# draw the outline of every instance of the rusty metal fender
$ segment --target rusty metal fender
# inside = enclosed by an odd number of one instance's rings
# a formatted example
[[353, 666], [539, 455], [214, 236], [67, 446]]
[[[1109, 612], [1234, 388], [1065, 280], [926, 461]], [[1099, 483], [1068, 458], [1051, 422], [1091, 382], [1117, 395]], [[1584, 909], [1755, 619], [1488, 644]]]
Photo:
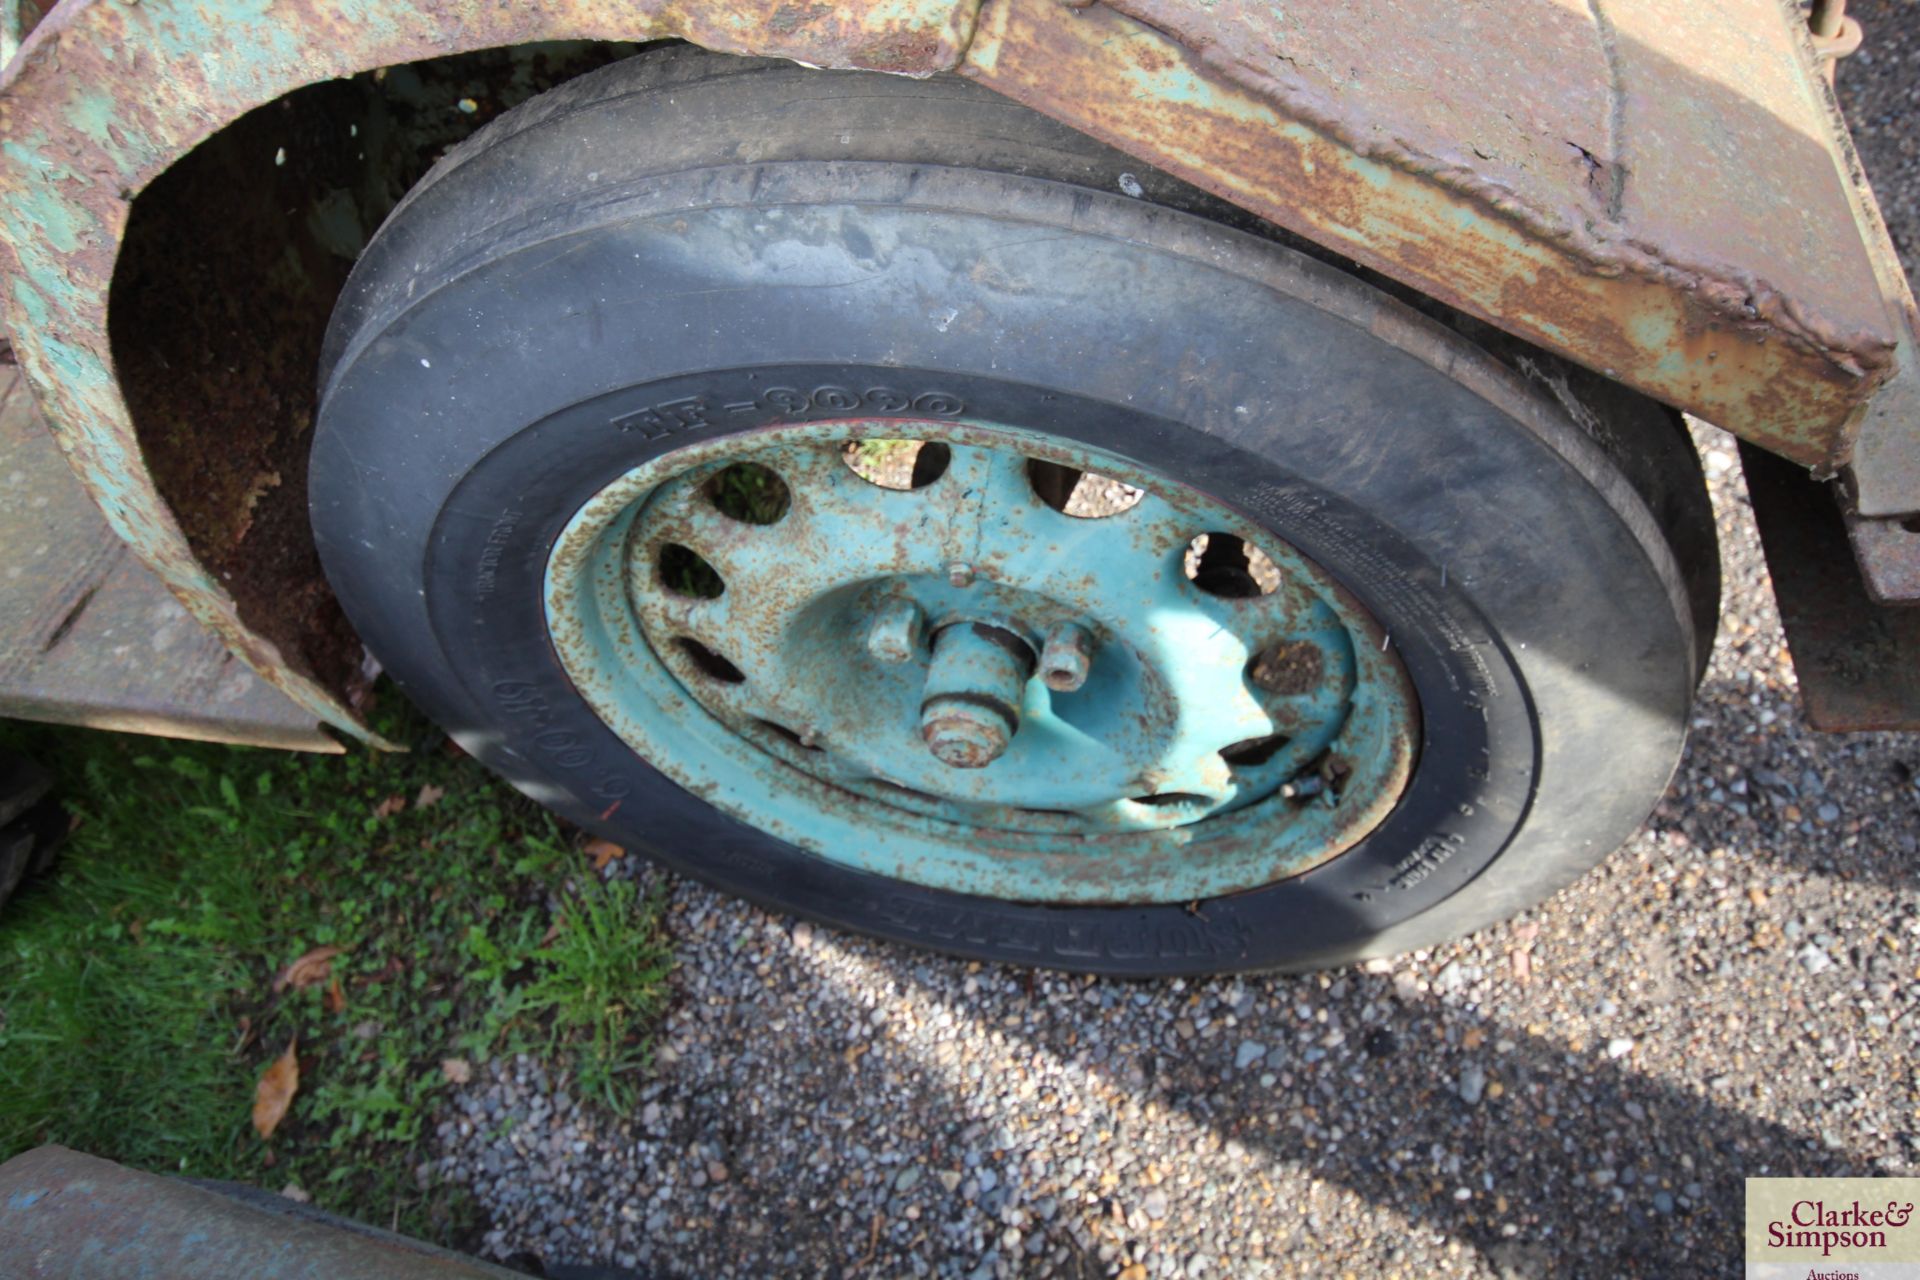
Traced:
[[1912, 303], [1803, 25], [1788, 0], [1510, 0], [1503, 6], [1396, 0], [1278, 7], [1238, 0], [881, 0], [833, 5], [774, 0], [562, 0], [506, 5], [467, 0], [141, 0], [63, 0], [0, 79], [0, 271], [15, 348], [71, 460], [119, 532], [203, 621], [260, 672], [336, 728], [366, 736], [337, 681], [320, 677], [247, 622], [155, 486], [109, 344], [107, 299], [133, 199], [173, 163], [241, 114], [311, 83], [433, 57], [536, 41], [685, 39], [719, 50], [912, 75], [956, 71], [1105, 140], [1402, 283], [1735, 431], [1745, 439], [1825, 474], [1871, 458], [1852, 478], [1859, 512], [1872, 517], [1920, 510], [1920, 367]]

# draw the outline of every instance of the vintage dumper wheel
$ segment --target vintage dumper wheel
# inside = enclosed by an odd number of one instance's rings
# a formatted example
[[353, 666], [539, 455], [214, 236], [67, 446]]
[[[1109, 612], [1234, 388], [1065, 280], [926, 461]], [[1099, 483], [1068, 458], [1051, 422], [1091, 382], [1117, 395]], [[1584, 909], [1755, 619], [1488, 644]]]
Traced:
[[[1705, 529], [1697, 466], [1667, 413], [1631, 397], [1594, 411], [1560, 374], [1537, 382], [1349, 275], [1247, 230], [1205, 197], [970, 84], [829, 73], [675, 49], [606, 68], [506, 116], [448, 157], [384, 226], [354, 273], [330, 334], [312, 471], [313, 519], [330, 578], [373, 653], [480, 758], [571, 819], [735, 893], [848, 928], [975, 956], [1129, 975], [1313, 965], [1428, 943], [1512, 913], [1571, 880], [1635, 830], [1675, 766], [1696, 674], [1696, 616], [1713, 617], [1671, 549]], [[1594, 437], [1621, 451], [1667, 489], [1642, 494]]]

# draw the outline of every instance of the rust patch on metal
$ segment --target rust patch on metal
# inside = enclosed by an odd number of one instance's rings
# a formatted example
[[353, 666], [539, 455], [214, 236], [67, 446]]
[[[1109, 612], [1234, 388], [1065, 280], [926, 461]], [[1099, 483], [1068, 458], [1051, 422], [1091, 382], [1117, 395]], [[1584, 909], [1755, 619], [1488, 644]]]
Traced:
[[[1270, 6], [1239, 0], [1109, 0], [1113, 8], [1167, 35], [1219, 76], [1365, 157], [1432, 181], [1554, 245], [1595, 275], [1637, 275], [1698, 298], [1708, 310], [1744, 325], [1758, 323], [1857, 376], [1885, 371], [1894, 340], [1860, 244], [1843, 234], [1793, 240], [1791, 253], [1759, 265], [1742, 265], [1734, 255], [1770, 244], [1783, 217], [1851, 223], [1830, 150], [1795, 127], [1815, 118], [1793, 69], [1793, 45], [1776, 0], [1719, 0], [1711, 7], [1595, 0], [1584, 9], [1547, 0], [1496, 8], [1448, 6], [1443, 18], [1427, 0], [1364, 0], [1359, 6], [1304, 6], [1276, 18]], [[1769, 44], [1776, 57], [1744, 62], [1756, 75], [1737, 88], [1719, 83], [1705, 64], [1721, 47], [1716, 31], [1742, 27], [1748, 43]], [[1746, 133], [1740, 159], [1770, 161], [1762, 172], [1731, 164], [1719, 143], [1731, 127]], [[1435, 91], [1435, 85], [1476, 84], [1470, 96]], [[1672, 57], [1682, 51], [1701, 61], [1698, 72]], [[1687, 173], [1690, 184], [1662, 182], [1665, 173]], [[1634, 136], [1658, 124], [1657, 144]]]
[[[1021, 2], [989, 9], [963, 73], [1428, 295], [1815, 467], [1843, 463], [1859, 408], [1890, 373], [1898, 330], [1850, 212], [1826, 127], [1809, 101], [1776, 103], [1787, 123], [1657, 60], [1672, 38], [1647, 46], [1642, 5], [1613, 2], [1614, 51], [1586, 16], [1539, 2], [1544, 36], [1526, 21], [1484, 46], [1462, 29], [1460, 11], [1407, 0], [1369, 0], [1369, 18], [1338, 8], [1272, 10], [1226, 0], [1205, 7], [1166, 0], [1121, 0], [1081, 11]], [[1696, 195], [1672, 158], [1630, 143], [1656, 126], [1686, 133], [1677, 151], [1753, 186], [1765, 209], [1797, 208], [1786, 224], [1759, 222], [1712, 182]], [[1712, 13], [1766, 4], [1771, 27], [1747, 44], [1770, 51], [1763, 79], [1782, 96], [1809, 77], [1771, 0], [1727, 0]], [[1731, 120], [1786, 134], [1779, 147], [1714, 158], [1700, 149]], [[1434, 86], [1501, 78], [1511, 65], [1542, 74], [1516, 97], [1437, 93]], [[1658, 112], [1662, 74], [1693, 94], [1684, 111]], [[1820, 234], [1782, 236], [1818, 216]], [[1689, 206], [1668, 216], [1652, 211], [1672, 198]], [[1816, 238], [1811, 263], [1792, 262]], [[1792, 288], [1762, 275], [1791, 273]]]
[[1815, 729], [1834, 732], [1920, 729], [1920, 608], [1875, 604], [1849, 562], [1847, 531], [1831, 486], [1819, 483], [1785, 463], [1743, 443], [1740, 455], [1808, 721]]
[[[1846, 517], [1847, 534], [1868, 595], [1878, 604], [1911, 605], [1920, 599], [1920, 516], [1896, 517], [1865, 517], [1849, 512]], [[1834, 571], [1839, 574], [1845, 570], [1836, 564]]]
[[1257, 655], [1248, 669], [1248, 677], [1255, 686], [1267, 692], [1287, 696], [1303, 695], [1312, 691], [1321, 681], [1324, 668], [1324, 657], [1319, 647], [1308, 641], [1284, 641], [1270, 646]]

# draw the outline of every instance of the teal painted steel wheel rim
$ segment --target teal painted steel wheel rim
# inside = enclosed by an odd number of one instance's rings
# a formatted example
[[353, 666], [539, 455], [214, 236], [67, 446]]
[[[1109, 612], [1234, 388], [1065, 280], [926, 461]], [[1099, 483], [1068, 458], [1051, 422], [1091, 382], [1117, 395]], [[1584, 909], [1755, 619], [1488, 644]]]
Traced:
[[1411, 775], [1419, 716], [1411, 686], [1378, 623], [1327, 571], [1223, 503], [1105, 452], [1003, 424], [929, 418], [848, 420], [769, 428], [675, 451], [613, 480], [575, 512], [547, 561], [546, 611], [554, 649], [575, 687], [603, 721], [650, 764], [729, 815], [834, 863], [936, 889], [1022, 902], [1084, 905], [1192, 902], [1259, 887], [1312, 869], [1353, 846], [1389, 814]]

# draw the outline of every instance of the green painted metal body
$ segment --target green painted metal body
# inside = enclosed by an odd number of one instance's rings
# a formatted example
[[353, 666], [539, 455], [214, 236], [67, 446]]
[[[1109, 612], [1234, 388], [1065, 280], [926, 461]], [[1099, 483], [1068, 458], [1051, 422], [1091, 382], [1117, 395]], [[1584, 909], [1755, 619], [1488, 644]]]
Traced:
[[[958, 72], [1105, 140], [1410, 287], [1701, 415], [1807, 467], [1851, 473], [1859, 511], [1877, 517], [1920, 509], [1920, 357], [1912, 302], [1792, 5], [1779, 0], [1517, 0], [1491, 7], [1419, 0], [1283, 8], [1230, 0], [1122, 0], [1082, 7], [1041, 0], [883, 0], [808, 8], [774, 0], [557, 0], [519, 6], [461, 0], [64, 0], [0, 78], [0, 280], [12, 343], [70, 459], [120, 535], [232, 649], [324, 722], [366, 735], [349, 703], [351, 662], [321, 663], [304, 654], [299, 618], [275, 615], [274, 574], [252, 583], [236, 572], [271, 529], [293, 538], [305, 494], [283, 466], [258, 465], [233, 485], [194, 486], [195, 466], [217, 463], [233, 431], [186, 402], [171, 412], [164, 377], [137, 396], [124, 380], [145, 339], [127, 325], [187, 323], [268, 282], [339, 202], [324, 182], [299, 195], [283, 253], [197, 289], [148, 286], [107, 305], [146, 192], [226, 124], [308, 86], [417, 61], [548, 40], [637, 41], [677, 37], [724, 51], [912, 75]], [[312, 348], [252, 319], [227, 325], [226, 369], [272, 373], [233, 414], [261, 439], [296, 447], [312, 417]], [[317, 315], [332, 302], [324, 271], [288, 295]], [[216, 267], [225, 247], [214, 233], [181, 252]], [[277, 165], [271, 145], [255, 158], [264, 179]]]
[[[773, 429], [672, 453], [619, 479], [584, 505], [556, 545], [548, 572], [548, 611], [556, 650], [582, 696], [645, 758], [725, 811], [837, 862], [935, 887], [1029, 902], [1189, 902], [1257, 886], [1316, 866], [1357, 841], [1392, 809], [1410, 773], [1419, 724], [1411, 689], [1377, 624], [1321, 568], [1214, 501], [1117, 458], [1004, 425], [957, 420], [842, 420]], [[951, 446], [946, 469], [919, 488], [892, 489], [864, 478], [842, 459], [847, 443], [934, 438]], [[1131, 505], [1099, 518], [1066, 514], [1039, 496], [1029, 459], [1122, 482], [1138, 495]], [[929, 724], [947, 703], [981, 710], [1008, 735], [1004, 755], [964, 768], [940, 758]], [[1244, 579], [1209, 587], [1190, 550], [1197, 535], [1241, 537], [1271, 557], [1266, 591]], [[726, 469], [748, 462], [776, 475], [791, 499], [773, 520], [739, 518], [715, 491]], [[1037, 671], [1046, 637], [1070, 625], [1092, 635], [1087, 679], [1071, 693], [1052, 690]], [[905, 599], [926, 622], [904, 661], [874, 655], [866, 638]], [[689, 550], [706, 568], [687, 574]]]

